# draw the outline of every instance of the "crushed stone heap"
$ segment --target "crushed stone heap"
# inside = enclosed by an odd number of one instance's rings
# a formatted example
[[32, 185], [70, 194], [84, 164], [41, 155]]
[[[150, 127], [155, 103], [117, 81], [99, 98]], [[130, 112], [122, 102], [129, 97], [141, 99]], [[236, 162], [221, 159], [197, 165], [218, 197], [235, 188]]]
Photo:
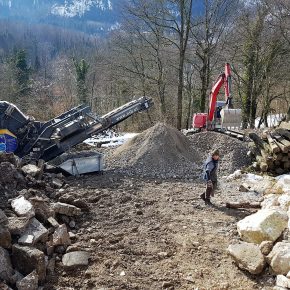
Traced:
[[163, 123], [158, 123], [127, 142], [115, 150], [113, 154], [110, 156], [107, 164], [114, 169], [119, 170], [128, 175], [139, 175], [148, 177], [165, 178], [177, 177], [184, 178], [192, 178], [199, 172], [198, 167], [202, 160], [201, 160], [199, 152], [192, 147], [187, 137], [183, 135], [180, 131]]
[[248, 143], [239, 140], [231, 137], [227, 135], [211, 131], [207, 131], [205, 132], [197, 133], [193, 135], [189, 136], [190, 142], [194, 149], [199, 152], [200, 156], [204, 159], [208, 156], [213, 149], [219, 149], [221, 154], [220, 167], [220, 175], [226, 175], [230, 174], [239, 169], [245, 166], [251, 165], [251, 159], [247, 156], [248, 148]]

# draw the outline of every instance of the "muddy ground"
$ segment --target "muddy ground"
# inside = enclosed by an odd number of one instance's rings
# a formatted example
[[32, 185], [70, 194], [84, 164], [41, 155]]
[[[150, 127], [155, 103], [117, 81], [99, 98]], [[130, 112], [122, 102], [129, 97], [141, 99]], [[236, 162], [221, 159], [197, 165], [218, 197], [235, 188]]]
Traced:
[[91, 254], [91, 260], [88, 268], [68, 272], [64, 271], [61, 265], [61, 261], [56, 262], [56, 274], [50, 277], [50, 282], [44, 289], [94, 289], [99, 290], [136, 289], [171, 289], [180, 290], [231, 289], [235, 290], [272, 289], [275, 279], [267, 272], [258, 278], [238, 269], [227, 255], [226, 250], [231, 241], [237, 239], [236, 222], [252, 212], [248, 211], [232, 210], [225, 208], [225, 201], [232, 200], [236, 201], [242, 198], [259, 199], [254, 193], [250, 196], [238, 191], [236, 182], [229, 183], [221, 182], [218, 194], [214, 197], [212, 206], [207, 206], [199, 199], [199, 195], [203, 190], [204, 185], [198, 180], [193, 181], [141, 179], [116, 175], [112, 172], [105, 172], [104, 175], [88, 175], [76, 179], [71, 177], [67, 179], [69, 186], [65, 192], [59, 194], [66, 194], [81, 198], [89, 204], [90, 211], [85, 213], [77, 220], [76, 238], [75, 245], [80, 248], [89, 250]]

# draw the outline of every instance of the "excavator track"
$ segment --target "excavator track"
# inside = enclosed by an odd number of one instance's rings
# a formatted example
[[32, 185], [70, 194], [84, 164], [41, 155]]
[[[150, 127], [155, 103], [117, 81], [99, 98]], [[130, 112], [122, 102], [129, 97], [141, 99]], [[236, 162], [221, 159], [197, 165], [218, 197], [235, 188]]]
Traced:
[[[223, 130], [219, 130], [215, 129], [216, 130], [210, 130], [212, 131], [226, 135], [230, 136], [231, 137], [239, 140], [245, 142], [247, 141], [246, 135], [240, 132], [239, 132], [232, 130], [227, 129]], [[187, 136], [193, 135], [194, 134], [204, 132], [209, 130], [190, 130], [192, 131], [188, 131], [184, 134]]]
[[246, 139], [245, 134], [235, 131], [226, 129], [228, 130], [224, 131], [218, 131], [218, 132], [229, 136], [240, 140], [241, 141], [246, 141]]

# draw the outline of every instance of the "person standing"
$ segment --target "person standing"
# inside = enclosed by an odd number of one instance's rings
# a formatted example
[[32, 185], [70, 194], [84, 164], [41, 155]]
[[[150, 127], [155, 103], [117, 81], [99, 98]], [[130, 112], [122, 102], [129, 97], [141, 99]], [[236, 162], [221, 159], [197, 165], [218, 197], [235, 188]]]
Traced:
[[207, 159], [205, 163], [204, 174], [203, 178], [206, 182], [206, 191], [200, 195], [200, 198], [206, 202], [206, 203], [210, 203], [210, 198], [214, 196], [214, 193], [217, 187], [218, 176], [217, 176], [220, 154], [218, 149], [215, 149]]

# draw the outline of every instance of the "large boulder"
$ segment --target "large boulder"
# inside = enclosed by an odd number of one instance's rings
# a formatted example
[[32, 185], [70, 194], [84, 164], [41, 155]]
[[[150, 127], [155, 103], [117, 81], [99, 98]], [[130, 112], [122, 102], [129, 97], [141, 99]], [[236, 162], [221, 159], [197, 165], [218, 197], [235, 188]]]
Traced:
[[1, 247], [0, 248], [0, 279], [10, 282], [12, 278], [13, 272], [13, 270], [10, 258], [8, 251]]
[[30, 247], [26, 246], [22, 246], [15, 243], [12, 247], [12, 259], [14, 267], [21, 273], [24, 275], [29, 275], [32, 271], [36, 270], [40, 282], [44, 282], [46, 275], [46, 265], [45, 256], [43, 252], [35, 248]]
[[254, 244], [243, 242], [242, 242], [238, 244], [230, 245], [228, 248], [228, 252], [230, 256], [231, 256], [238, 266], [240, 268], [248, 271], [252, 274], [260, 274], [263, 270], [265, 266], [266, 262], [265, 258], [261, 252], [258, 246]]
[[263, 209], [265, 210], [260, 210], [256, 213], [245, 218], [237, 223], [237, 227], [239, 235], [240, 235], [241, 239], [247, 242], [259, 244], [264, 241], [276, 241], [287, 227], [288, 217], [286, 212], [269, 209]]
[[272, 269], [275, 274], [277, 274], [286, 275], [290, 270], [290, 243], [282, 242], [278, 242], [273, 248], [269, 255], [267, 257], [268, 262]]

